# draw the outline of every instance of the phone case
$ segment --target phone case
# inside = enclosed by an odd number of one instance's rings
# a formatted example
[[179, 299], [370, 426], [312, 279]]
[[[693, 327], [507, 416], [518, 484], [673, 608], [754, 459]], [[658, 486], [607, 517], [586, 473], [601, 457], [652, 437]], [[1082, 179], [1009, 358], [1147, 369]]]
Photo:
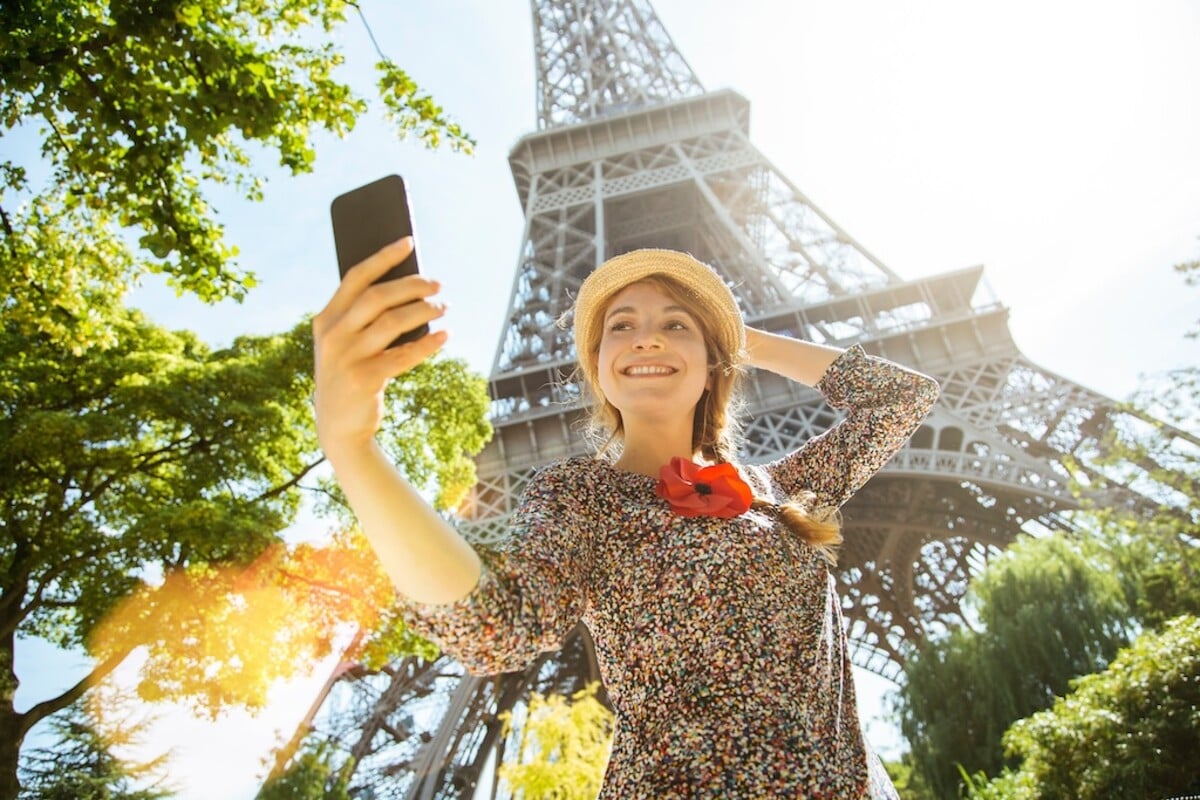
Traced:
[[[336, 197], [331, 204], [331, 215], [340, 276], [344, 276], [347, 271], [386, 245], [406, 236], [415, 234], [405, 183], [399, 175], [389, 175]], [[376, 283], [415, 274], [419, 271], [416, 247], [408, 257], [379, 278]], [[398, 337], [391, 346], [416, 340], [428, 333], [428, 325], [423, 325]]]

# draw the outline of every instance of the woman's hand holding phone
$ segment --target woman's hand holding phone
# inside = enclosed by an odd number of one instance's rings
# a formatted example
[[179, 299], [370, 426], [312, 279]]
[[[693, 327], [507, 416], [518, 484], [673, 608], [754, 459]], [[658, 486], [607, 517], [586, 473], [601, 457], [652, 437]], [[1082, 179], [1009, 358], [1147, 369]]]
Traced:
[[432, 299], [441, 288], [437, 282], [416, 274], [376, 283], [392, 267], [408, 258], [413, 250], [412, 237], [406, 237], [379, 250], [347, 271], [331, 300], [313, 319], [314, 349], [314, 403], [319, 443], [331, 461], [339, 450], [371, 444], [382, 422], [385, 388], [389, 381], [430, 357], [444, 345], [449, 335], [445, 331], [431, 332], [413, 341], [390, 348], [400, 335], [442, 317], [446, 307]]

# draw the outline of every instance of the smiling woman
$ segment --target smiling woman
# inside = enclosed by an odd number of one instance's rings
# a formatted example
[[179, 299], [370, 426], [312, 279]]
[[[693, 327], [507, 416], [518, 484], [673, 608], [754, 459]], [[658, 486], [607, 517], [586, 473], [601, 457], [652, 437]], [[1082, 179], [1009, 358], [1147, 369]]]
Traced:
[[[403, 326], [391, 309], [414, 300], [428, 306], [403, 323], [412, 326], [437, 316], [436, 284], [420, 278], [401, 279], [385, 294], [367, 287], [405, 252], [393, 246], [353, 268], [314, 324], [317, 359], [315, 405], [321, 443], [369, 539], [402, 595], [407, 621], [478, 675], [522, 669], [542, 651], [556, 649], [580, 620], [588, 626], [616, 717], [613, 748], [600, 797], [789, 796], [894, 799], [895, 791], [862, 737], [847, 644], [831, 569], [839, 536], [836, 510], [902, 446], [938, 397], [933, 380], [853, 348], [845, 351], [747, 329], [731, 291], [712, 268], [681, 252], [639, 249], [608, 260], [584, 281], [575, 304], [575, 340], [580, 369], [610, 430], [600, 454], [553, 463], [532, 478], [510, 521], [511, 535], [501, 552], [472, 547], [427, 506], [373, 445], [381, 386], [428, 356], [443, 340], [433, 334], [392, 350], [384, 349]], [[738, 374], [744, 366], [765, 369], [817, 387], [832, 406], [850, 410], [839, 424], [776, 462], [760, 466], [738, 464], [733, 409]]]

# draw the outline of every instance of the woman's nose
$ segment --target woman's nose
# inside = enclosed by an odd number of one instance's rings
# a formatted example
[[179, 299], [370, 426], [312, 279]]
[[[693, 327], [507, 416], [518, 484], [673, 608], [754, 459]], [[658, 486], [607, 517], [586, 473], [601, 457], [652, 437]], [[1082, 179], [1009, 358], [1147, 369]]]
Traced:
[[656, 349], [661, 348], [662, 344], [661, 338], [657, 332], [653, 331], [647, 331], [638, 333], [633, 343], [635, 349]]

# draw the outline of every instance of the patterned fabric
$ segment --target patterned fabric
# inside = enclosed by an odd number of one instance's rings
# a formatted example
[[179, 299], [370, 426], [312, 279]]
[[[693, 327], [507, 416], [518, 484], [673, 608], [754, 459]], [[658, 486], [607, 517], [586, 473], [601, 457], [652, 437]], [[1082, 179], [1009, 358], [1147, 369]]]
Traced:
[[[531, 481], [512, 519], [513, 536], [502, 553], [483, 553], [484, 573], [471, 595], [447, 605], [408, 604], [407, 620], [477, 675], [521, 669], [542, 650], [554, 650], [581, 618], [592, 632], [604, 683], [617, 712], [614, 746], [600, 798], [887, 798], [895, 795], [886, 777], [871, 769], [859, 722], [845, 631], [833, 575], [818, 554], [769, 515], [752, 510], [736, 518], [680, 517], [655, 495], [656, 478], [620, 470], [606, 462], [580, 456], [548, 466]], [[739, 468], [758, 496], [780, 502], [806, 491], [814, 493], [813, 510], [840, 507], [903, 445], [935, 402], [938, 390], [934, 380], [854, 348], [839, 356], [817, 386], [831, 406], [849, 409], [843, 421], [777, 462]]]

